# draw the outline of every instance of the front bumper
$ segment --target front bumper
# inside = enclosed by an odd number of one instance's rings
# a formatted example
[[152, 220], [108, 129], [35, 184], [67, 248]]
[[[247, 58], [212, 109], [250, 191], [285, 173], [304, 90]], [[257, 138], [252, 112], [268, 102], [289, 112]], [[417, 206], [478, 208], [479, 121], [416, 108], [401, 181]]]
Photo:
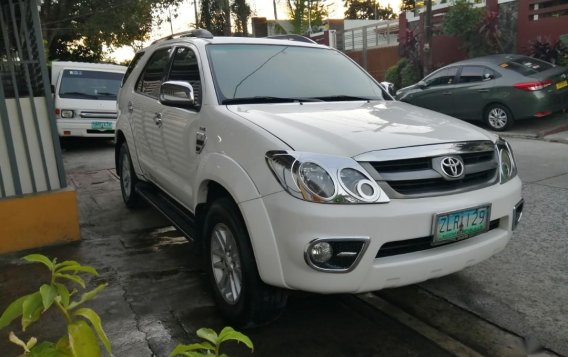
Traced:
[[[452, 273], [485, 260], [503, 249], [511, 237], [515, 205], [521, 200], [521, 180], [517, 177], [507, 183], [461, 194], [417, 199], [398, 199], [386, 204], [352, 205], [317, 204], [296, 199], [285, 192], [276, 193], [247, 203], [243, 212], [250, 232], [261, 276], [266, 283], [288, 288], [321, 293], [356, 293], [377, 290], [384, 288], [411, 284]], [[378, 258], [377, 253], [383, 243], [431, 236], [433, 214], [479, 206], [487, 203], [491, 203], [491, 221], [498, 220], [498, 226], [488, 232], [462, 241], [410, 253]], [[350, 272], [334, 273], [318, 271], [309, 266], [304, 259], [305, 248], [313, 239], [336, 237], [369, 237], [369, 243], [356, 266]], [[262, 255], [268, 241], [274, 241], [276, 253], [272, 259], [257, 259]], [[262, 224], [263, 217], [247, 217], [247, 213], [262, 212], [266, 215], [268, 226], [263, 229], [251, 226]]]
[[[103, 119], [99, 120], [93, 119], [56, 119], [58, 134], [61, 137], [107, 137], [114, 138], [116, 127], [116, 120]], [[100, 122], [109, 123], [110, 129], [93, 129], [93, 122]]]

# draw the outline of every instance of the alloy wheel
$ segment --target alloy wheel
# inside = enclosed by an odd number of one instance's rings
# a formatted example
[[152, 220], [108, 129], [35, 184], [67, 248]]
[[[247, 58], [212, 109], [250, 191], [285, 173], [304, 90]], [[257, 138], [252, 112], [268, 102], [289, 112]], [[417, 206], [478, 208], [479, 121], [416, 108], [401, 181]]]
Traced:
[[211, 261], [213, 273], [218, 290], [225, 301], [230, 304], [235, 304], [239, 299], [242, 289], [242, 268], [238, 248], [232, 232], [225, 224], [218, 223], [214, 228], [211, 234]]
[[502, 108], [497, 107], [491, 109], [488, 114], [488, 121], [491, 127], [497, 129], [501, 129], [507, 125], [508, 119], [509, 119], [506, 111]]
[[122, 158], [121, 175], [121, 181], [123, 189], [123, 191], [126, 197], [126, 199], [130, 199], [132, 181], [131, 177], [130, 166], [130, 161], [128, 155], [129, 154], [124, 154]]

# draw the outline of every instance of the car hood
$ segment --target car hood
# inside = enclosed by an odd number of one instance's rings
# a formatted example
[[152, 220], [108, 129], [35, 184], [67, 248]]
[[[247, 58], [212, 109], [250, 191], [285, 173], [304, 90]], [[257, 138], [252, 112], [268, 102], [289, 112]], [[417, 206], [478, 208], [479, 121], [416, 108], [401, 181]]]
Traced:
[[363, 102], [351, 102], [301, 103], [236, 105], [228, 106], [229, 110], [265, 129], [297, 151], [314, 152], [332, 155], [352, 157], [366, 152], [393, 148], [463, 141], [488, 140], [495, 140], [496, 136], [472, 125], [439, 113], [397, 101]]

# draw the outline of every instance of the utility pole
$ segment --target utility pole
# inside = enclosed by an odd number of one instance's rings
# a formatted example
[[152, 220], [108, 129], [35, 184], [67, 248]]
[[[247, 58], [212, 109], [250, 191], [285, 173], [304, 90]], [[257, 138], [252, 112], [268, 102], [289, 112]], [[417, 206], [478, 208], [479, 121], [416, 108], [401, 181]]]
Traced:
[[424, 23], [424, 35], [425, 33], [423, 44], [423, 64], [424, 76], [428, 75], [432, 69], [432, 0], [426, 0], [426, 9]]
[[273, 6], [274, 16], [275, 20], [278, 20], [277, 15], [277, 9], [276, 0], [273, 0]]
[[198, 10], [198, 3], [197, 5], [198, 0], [194, 0], [193, 2], [194, 6], [195, 16], [195, 26], [196, 28], [199, 27]]

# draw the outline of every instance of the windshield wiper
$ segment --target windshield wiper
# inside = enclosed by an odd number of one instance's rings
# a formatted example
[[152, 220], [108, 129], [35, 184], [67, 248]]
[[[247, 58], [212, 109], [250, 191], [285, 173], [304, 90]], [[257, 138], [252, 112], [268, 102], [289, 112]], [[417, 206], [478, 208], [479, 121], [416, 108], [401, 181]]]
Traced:
[[111, 96], [116, 97], [117, 95], [117, 93], [105, 92], [97, 92], [97, 95], [100, 96]]
[[97, 99], [97, 95], [94, 95], [86, 93], [80, 92], [65, 92], [58, 95], [63, 96], [79, 96], [84, 97]]
[[232, 98], [224, 99], [220, 104], [245, 104], [276, 103], [313, 102], [320, 102], [324, 100], [318, 98], [300, 97], [285, 97], [263, 96], [256, 96], [254, 97]]
[[317, 97], [315, 98], [324, 101], [364, 101], [377, 100], [381, 98], [376, 97], [363, 97], [359, 96], [341, 95], [330, 95], [332, 96], [327, 96]]

